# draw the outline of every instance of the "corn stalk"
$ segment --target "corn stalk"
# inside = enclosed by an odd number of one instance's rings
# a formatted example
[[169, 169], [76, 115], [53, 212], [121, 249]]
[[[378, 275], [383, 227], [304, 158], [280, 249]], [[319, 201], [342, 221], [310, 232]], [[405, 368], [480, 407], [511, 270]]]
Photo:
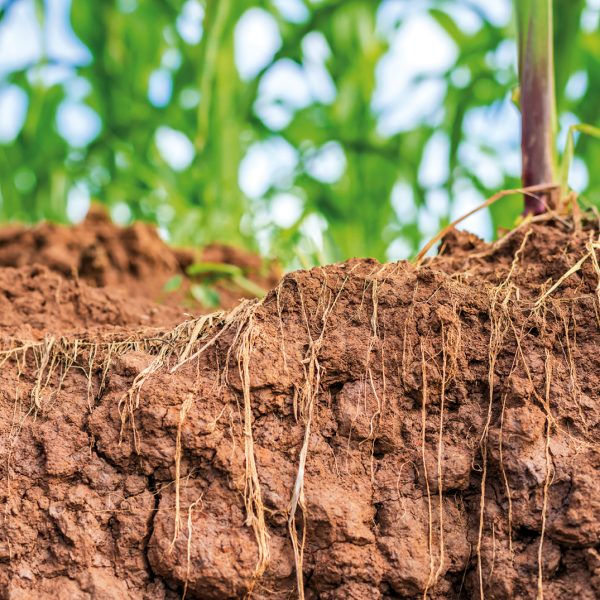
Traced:
[[[522, 177], [523, 187], [544, 184], [555, 184], [557, 177], [555, 142], [557, 131], [556, 106], [554, 80], [553, 32], [552, 0], [515, 0], [515, 8], [517, 25], [519, 81], [520, 85], [520, 102], [522, 122]], [[525, 214], [541, 214], [554, 202], [549, 194], [533, 197], [525, 196]]]

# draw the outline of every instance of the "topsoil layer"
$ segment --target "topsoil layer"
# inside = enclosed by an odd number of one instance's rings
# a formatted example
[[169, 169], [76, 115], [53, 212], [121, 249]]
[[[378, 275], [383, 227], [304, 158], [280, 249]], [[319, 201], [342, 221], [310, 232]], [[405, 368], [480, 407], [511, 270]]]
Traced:
[[41, 266], [0, 270], [3, 349], [0, 359], [0, 598], [21, 599], [197, 599], [256, 598], [495, 598], [600, 598], [600, 316], [596, 229], [547, 220], [524, 226], [493, 246], [466, 235], [448, 235], [440, 256], [419, 265], [360, 260], [288, 274], [264, 300], [245, 300], [232, 311], [190, 320], [174, 328], [174, 315], [148, 301], [139, 305], [118, 290], [91, 287], [79, 278], [63, 278]]

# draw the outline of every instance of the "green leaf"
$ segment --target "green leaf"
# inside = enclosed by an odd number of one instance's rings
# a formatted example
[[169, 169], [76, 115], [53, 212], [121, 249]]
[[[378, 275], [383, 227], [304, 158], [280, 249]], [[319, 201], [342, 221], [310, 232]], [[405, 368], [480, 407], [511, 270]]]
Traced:
[[267, 292], [262, 287], [241, 275], [233, 276], [233, 281], [239, 287], [250, 294], [256, 297], [261, 298], [265, 296]]
[[213, 288], [207, 285], [201, 284], [195, 284], [191, 286], [190, 291], [192, 297], [203, 305], [208, 308], [217, 308], [220, 303], [220, 297], [217, 291]]
[[465, 42], [466, 36], [465, 34], [451, 16], [442, 10], [435, 8], [429, 10], [431, 15], [445, 31], [457, 44], [461, 45]]
[[233, 277], [241, 274], [242, 272], [241, 268], [235, 265], [225, 263], [211, 262], [198, 262], [188, 266], [186, 270], [189, 276], [202, 275], [215, 275], [223, 277]]
[[561, 161], [560, 172], [560, 178], [561, 192], [564, 197], [568, 189], [568, 180], [571, 166], [574, 154], [575, 147], [574, 132], [580, 132], [592, 137], [600, 139], [600, 128], [587, 124], [577, 124], [570, 127], [568, 131], [566, 145]]
[[182, 274], [177, 274], [168, 280], [163, 287], [163, 291], [168, 292], [172, 292], [177, 291], [181, 287], [183, 280]]

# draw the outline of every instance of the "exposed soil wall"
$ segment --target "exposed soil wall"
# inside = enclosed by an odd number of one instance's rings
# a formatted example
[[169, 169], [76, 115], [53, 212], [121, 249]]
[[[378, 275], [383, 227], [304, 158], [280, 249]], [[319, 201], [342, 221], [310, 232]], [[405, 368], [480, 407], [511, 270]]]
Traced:
[[263, 301], [245, 301], [232, 310], [174, 325], [173, 314], [156, 312], [144, 326], [139, 319], [153, 309], [127, 307], [127, 300], [80, 282], [68, 284], [57, 302], [53, 272], [28, 267], [0, 272], [0, 280], [21, 282], [1, 287], [5, 308], [0, 378], [0, 598], [148, 599], [195, 598], [321, 598], [325, 599], [416, 598], [595, 598], [600, 597], [599, 280], [595, 229], [574, 230], [571, 224], [544, 220], [522, 228], [492, 247], [464, 234], [447, 236], [441, 255], [420, 266], [360, 260], [289, 274]]

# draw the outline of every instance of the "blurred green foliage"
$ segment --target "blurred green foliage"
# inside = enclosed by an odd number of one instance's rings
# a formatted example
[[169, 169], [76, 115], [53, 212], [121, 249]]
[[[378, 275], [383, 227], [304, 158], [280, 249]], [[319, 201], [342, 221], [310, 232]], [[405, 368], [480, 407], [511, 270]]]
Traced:
[[[442, 226], [465, 190], [486, 197], [498, 189], [518, 186], [518, 169], [506, 163], [507, 145], [499, 146], [494, 136], [486, 137], [485, 127], [506, 112], [516, 80], [512, 24], [489, 18], [482, 4], [465, 0], [387, 0], [294, 0], [297, 10], [292, 16], [280, 0], [72, 0], [70, 19], [75, 34], [90, 51], [91, 60], [66, 66], [70, 75], [57, 82], [44, 76], [49, 67], [62, 66], [46, 53], [37, 62], [4, 75], [0, 86], [16, 85], [27, 94], [26, 121], [15, 139], [0, 144], [0, 219], [34, 221], [44, 218], [66, 221], [74, 190], [89, 190], [91, 197], [108, 205], [121, 220], [143, 219], [158, 223], [177, 244], [202, 244], [215, 240], [244, 245], [282, 258], [287, 264], [342, 259], [355, 255], [388, 256], [415, 252], [432, 230]], [[556, 1], [556, 49], [558, 108], [563, 122], [598, 124], [600, 87], [600, 39], [597, 15], [584, 0]], [[376, 102], [383, 66], [396, 34], [417, 11], [429, 17], [456, 48], [456, 58], [440, 72], [419, 73], [389, 105]], [[243, 81], [236, 65], [236, 30], [247, 11], [259, 9], [271, 15], [279, 30], [280, 44], [267, 63]], [[273, 171], [268, 188], [250, 198], [240, 189], [238, 176], [245, 154], [263, 143], [277, 155], [281, 148], [293, 150], [294, 164], [286, 172]], [[308, 99], [268, 98], [267, 83], [282, 65], [309, 76], [316, 60], [310, 45], [325, 49], [318, 68], [329, 92], [308, 89]], [[74, 96], [99, 116], [101, 131], [88, 143], [74, 147], [64, 139], [56, 125], [61, 105]], [[433, 81], [441, 92], [439, 104], [408, 126], [382, 127], [387, 112], [408, 102]], [[600, 142], [580, 137], [576, 152], [589, 165], [585, 197], [600, 198]], [[173, 166], [157, 145], [158, 133], [166, 129], [172, 135], [185, 135], [195, 149], [190, 163]], [[492, 227], [510, 227], [521, 208], [519, 198], [496, 203], [491, 210]], [[423, 175], [424, 161], [433, 140], [446, 150], [434, 157], [442, 174], [434, 183]], [[284, 193], [293, 195], [299, 208], [291, 223], [272, 216]], [[164, 102], [149, 101], [149, 81], [158, 75], [171, 87]], [[335, 178], [319, 172], [318, 165], [327, 153], [336, 155], [344, 168]], [[192, 11], [201, 15], [199, 36], [186, 35], [181, 22]], [[0, 27], [20, 0], [6, 2], [0, 10]], [[42, 25], [49, 5], [36, 0], [36, 16]], [[496, 174], [488, 177], [483, 166], [496, 163]], [[508, 132], [513, 155], [518, 131]], [[323, 233], [323, 247], [310, 239]], [[475, 133], [469, 121], [484, 123]]]

